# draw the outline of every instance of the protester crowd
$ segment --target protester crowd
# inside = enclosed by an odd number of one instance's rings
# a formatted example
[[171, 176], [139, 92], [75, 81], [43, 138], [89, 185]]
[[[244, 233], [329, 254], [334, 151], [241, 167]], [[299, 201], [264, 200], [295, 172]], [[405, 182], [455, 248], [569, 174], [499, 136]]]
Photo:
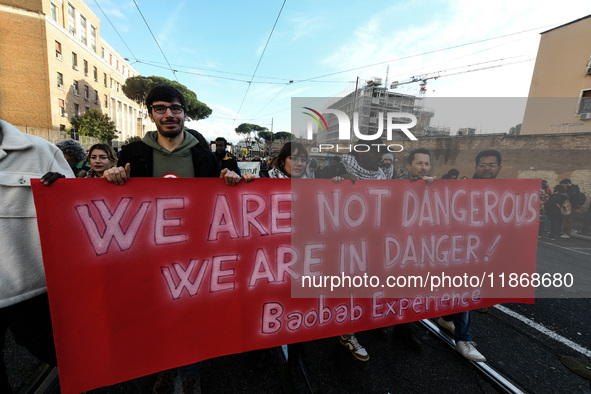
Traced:
[[[9, 124], [0, 120], [0, 175], [4, 181], [0, 183], [1, 202], [0, 207], [0, 241], [3, 245], [0, 266], [0, 357], [4, 346], [5, 333], [10, 328], [16, 341], [41, 360], [51, 365], [57, 365], [35, 213], [30, 186], [31, 179], [39, 178], [47, 187], [60, 178], [104, 178], [113, 184], [124, 185], [130, 177], [221, 177], [229, 187], [243, 180], [249, 183], [255, 179], [251, 173], [241, 174], [237, 159], [227, 151], [228, 143], [223, 137], [216, 138], [216, 148], [214, 153], [201, 134], [184, 126], [186, 106], [184, 97], [172, 86], [157, 86], [146, 97], [146, 107], [157, 130], [147, 133], [141, 140], [130, 143], [117, 154], [110, 145], [94, 144], [86, 153], [78, 141], [66, 140], [54, 145], [43, 139], [24, 134]], [[431, 175], [431, 153], [426, 149], [420, 148], [410, 152], [403, 167], [395, 168], [392, 153], [381, 154], [375, 151], [357, 152], [331, 157], [326, 163], [309, 157], [306, 148], [299, 142], [287, 142], [271, 161], [261, 160], [260, 175], [269, 178], [331, 179], [336, 183], [345, 181], [405, 179], [427, 185], [439, 180]], [[549, 222], [549, 240], [571, 237], [573, 211], [584, 206], [585, 196], [570, 179], [564, 179], [552, 189], [543, 180], [540, 195], [541, 203], [539, 237], [545, 236]], [[440, 317], [438, 324], [452, 335], [456, 342], [456, 350], [467, 359], [478, 362], [487, 360], [476, 348], [472, 339], [470, 311]], [[175, 380], [180, 380], [182, 392], [200, 392], [199, 363], [159, 373], [153, 392], [170, 392]], [[501, 153], [490, 148], [476, 155], [473, 179], [494, 180], [502, 169]], [[290, 373], [295, 392], [307, 392], [298, 368], [300, 346], [293, 344], [288, 347]], [[340, 335], [337, 339], [359, 361], [368, 361], [371, 353], [361, 345], [354, 333]], [[386, 337], [392, 332], [408, 341], [416, 349], [421, 349], [421, 342], [414, 333], [411, 324], [403, 324], [390, 328], [386, 327], [379, 332]], [[0, 393], [12, 393], [2, 358], [0, 362]], [[467, 179], [452, 167], [441, 179]], [[589, 212], [582, 233], [589, 234]], [[372, 144], [382, 144], [377, 138]]]

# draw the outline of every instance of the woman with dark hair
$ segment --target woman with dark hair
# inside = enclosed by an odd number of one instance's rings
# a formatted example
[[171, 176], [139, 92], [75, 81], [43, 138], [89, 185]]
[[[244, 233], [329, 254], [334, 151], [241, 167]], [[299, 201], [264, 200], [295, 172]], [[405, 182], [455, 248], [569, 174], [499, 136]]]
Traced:
[[69, 164], [73, 172], [77, 178], [82, 178], [86, 177], [87, 173], [90, 169], [90, 165], [86, 161], [86, 154], [83, 147], [76, 141], [72, 139], [68, 139], [57, 143], [56, 145], [62, 152], [66, 160]]
[[95, 144], [89, 149], [88, 158], [91, 168], [87, 173], [86, 178], [103, 177], [104, 172], [117, 164], [117, 156], [113, 148], [106, 144]]
[[270, 178], [305, 178], [305, 172], [308, 159], [308, 153], [304, 146], [300, 142], [288, 142], [284, 145], [276, 158], [270, 164], [271, 169], [267, 172]]

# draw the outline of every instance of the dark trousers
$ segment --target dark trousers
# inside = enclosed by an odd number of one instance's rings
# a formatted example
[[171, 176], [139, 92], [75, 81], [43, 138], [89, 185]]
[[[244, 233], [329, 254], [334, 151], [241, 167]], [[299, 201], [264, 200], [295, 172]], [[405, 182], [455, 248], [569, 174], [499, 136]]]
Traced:
[[559, 233], [562, 222], [562, 215], [558, 216], [550, 216], [550, 222], [551, 226], [550, 238], [556, 238], [560, 235]]
[[589, 204], [585, 219], [582, 230], [582, 233], [586, 235], [590, 235], [591, 227], [591, 204]]
[[47, 293], [5, 308], [0, 308], [0, 393], [13, 393], [9, 384], [4, 359], [4, 348], [7, 329], [10, 329], [14, 336], [16, 343], [27, 348], [31, 353], [45, 363], [56, 366], [57, 364]]

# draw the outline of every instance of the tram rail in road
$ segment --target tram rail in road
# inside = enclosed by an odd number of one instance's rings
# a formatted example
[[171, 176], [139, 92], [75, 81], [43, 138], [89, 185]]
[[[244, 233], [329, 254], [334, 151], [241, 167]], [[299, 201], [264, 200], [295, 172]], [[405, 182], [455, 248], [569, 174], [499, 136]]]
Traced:
[[[505, 393], [518, 394], [526, 393], [526, 391], [511, 381], [485, 362], [479, 362], [469, 361], [483, 376], [501, 392]], [[450, 336], [445, 333], [434, 323], [430, 319], [425, 319], [418, 322], [421, 325], [437, 338], [441, 341], [445, 343], [453, 349], [455, 349], [455, 341]]]

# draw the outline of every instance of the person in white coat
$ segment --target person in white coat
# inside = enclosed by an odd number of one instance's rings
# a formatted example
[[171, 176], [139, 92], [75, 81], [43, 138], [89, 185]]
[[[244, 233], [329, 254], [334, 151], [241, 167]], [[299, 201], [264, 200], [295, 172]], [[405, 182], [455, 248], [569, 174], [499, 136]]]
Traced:
[[6, 331], [10, 328], [17, 343], [26, 347], [34, 356], [51, 365], [56, 365], [56, 360], [41, 250], [30, 179], [41, 178], [43, 183], [48, 184], [63, 176], [74, 178], [74, 175], [61, 151], [47, 140], [23, 133], [7, 122], [0, 120], [0, 393], [12, 393], [3, 359], [3, 353]]

